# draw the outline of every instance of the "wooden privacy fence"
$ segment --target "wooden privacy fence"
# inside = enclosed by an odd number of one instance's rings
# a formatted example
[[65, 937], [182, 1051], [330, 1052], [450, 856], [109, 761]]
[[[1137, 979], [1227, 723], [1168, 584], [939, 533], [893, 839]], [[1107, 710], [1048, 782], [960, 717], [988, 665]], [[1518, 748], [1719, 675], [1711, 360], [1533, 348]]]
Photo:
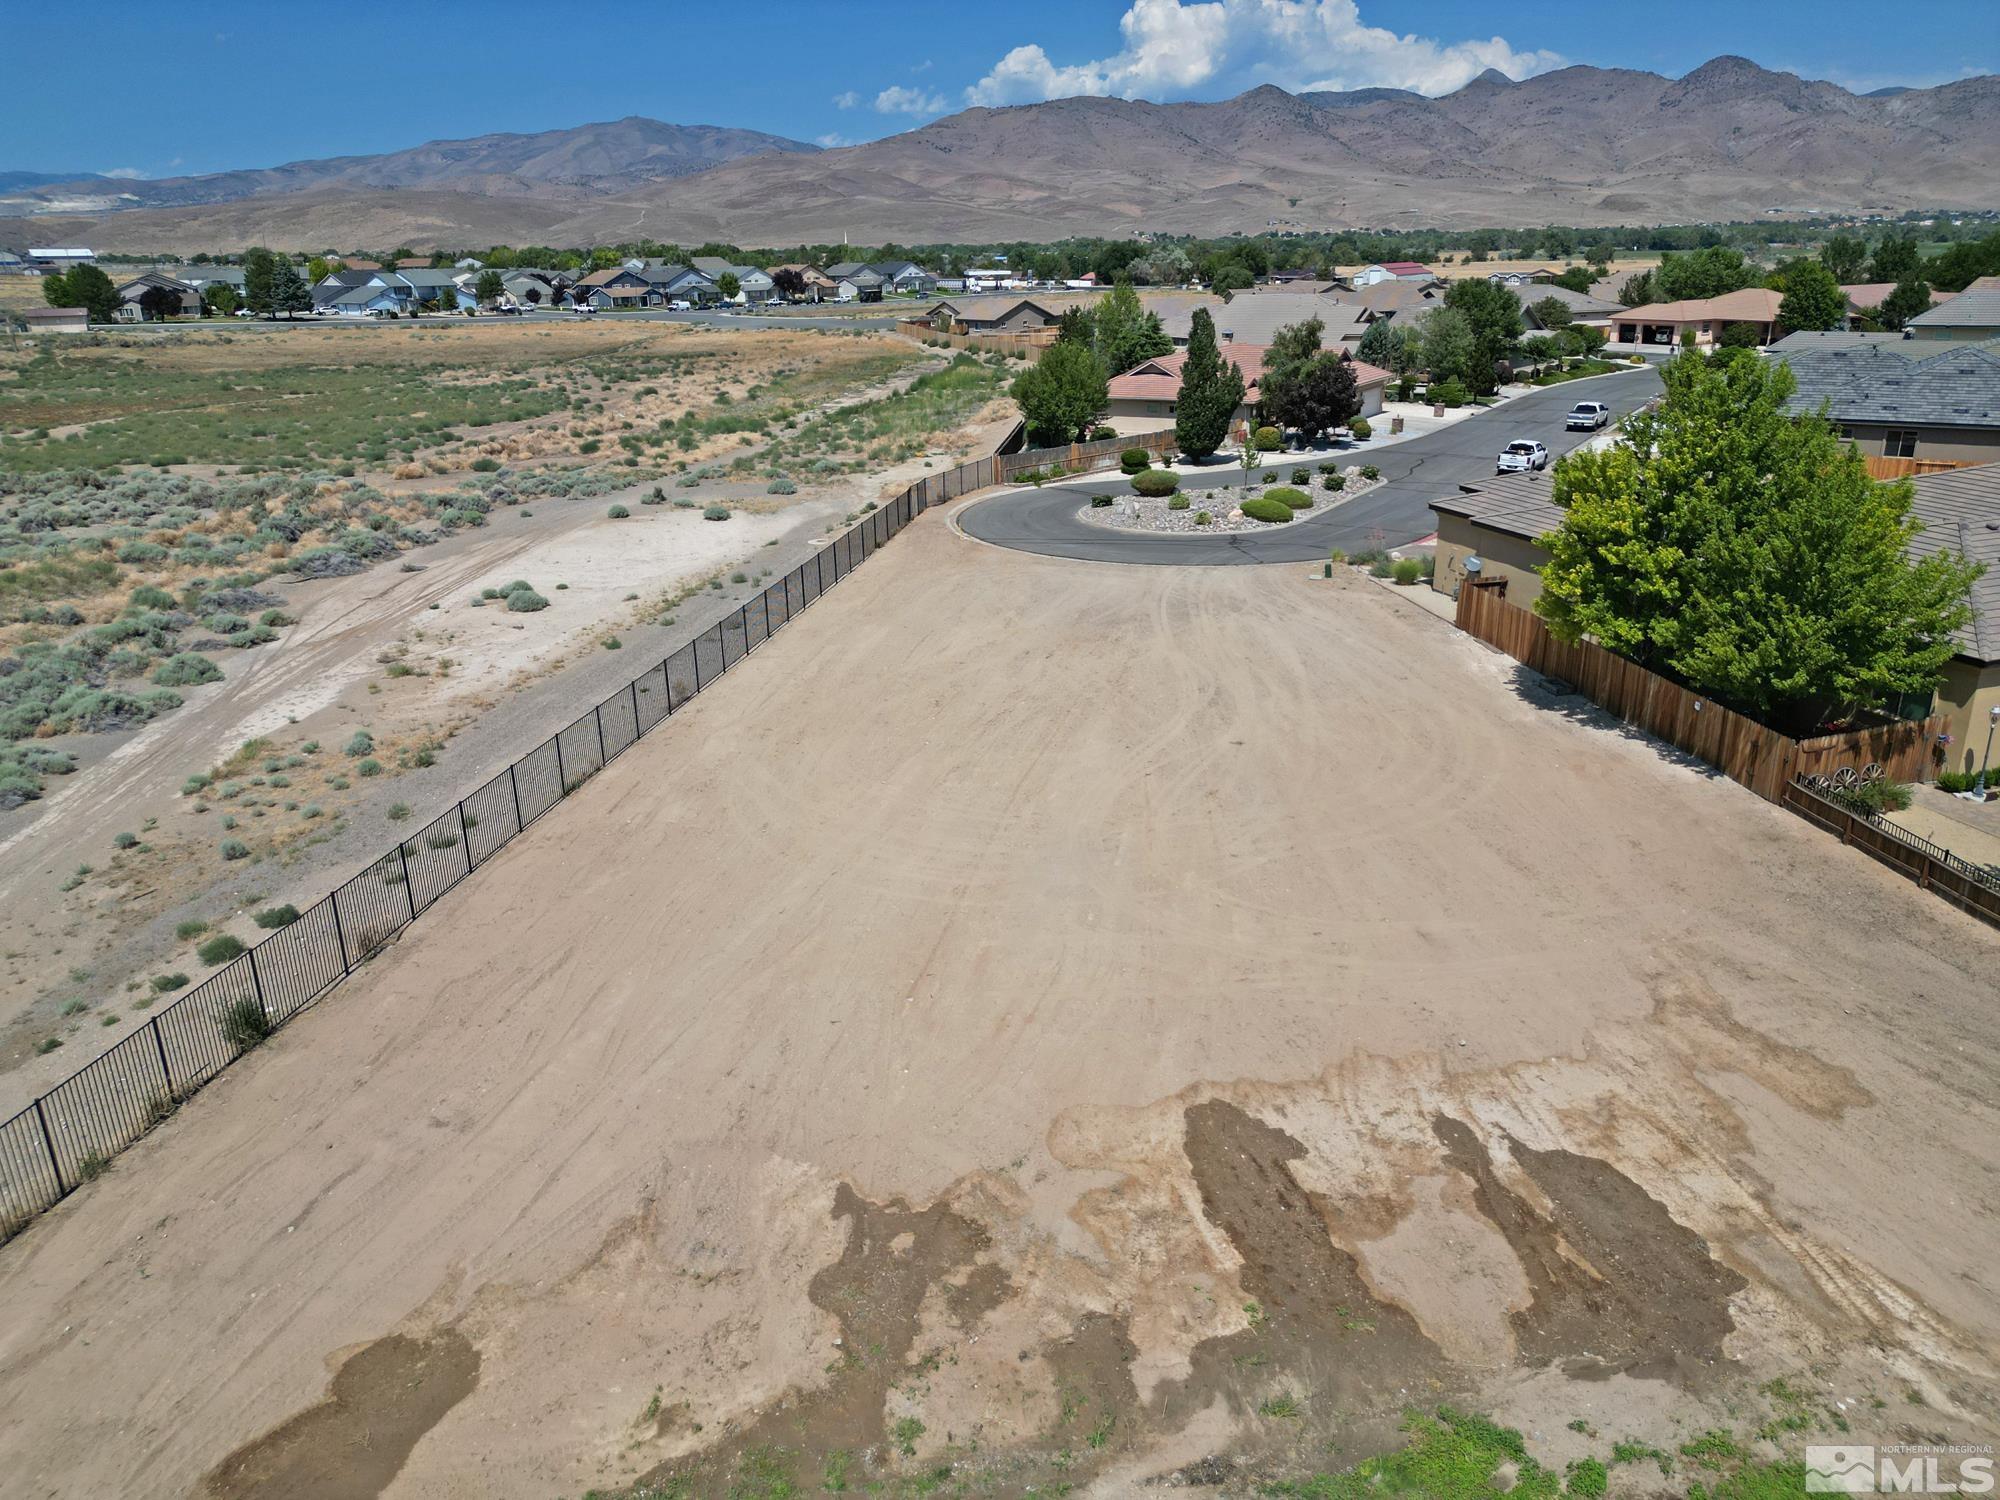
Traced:
[[949, 333], [940, 331], [925, 320], [902, 320], [898, 326], [900, 332], [935, 346], [980, 352], [1023, 355], [1029, 362], [1036, 362], [1055, 341], [1055, 329], [1051, 327], [1037, 333], [1014, 335]]
[[1895, 824], [1855, 811], [1795, 781], [1784, 786], [1781, 803], [1816, 825], [1839, 836], [1842, 842], [1855, 847], [1982, 920], [2000, 927], [2000, 871], [1979, 867]]
[[1592, 643], [1561, 643], [1537, 615], [1506, 603], [1496, 589], [1474, 585], [1461, 588], [1456, 619], [1459, 628], [1539, 672], [1566, 681], [1607, 712], [1687, 752], [1770, 801], [1782, 803], [1794, 777], [1878, 763], [1890, 779], [1909, 781], [1926, 779], [1931, 769], [1930, 747], [1946, 725], [1943, 717], [1901, 722], [1796, 741]]
[[1900, 457], [1887, 457], [1879, 455], [1863, 455], [1866, 468], [1870, 477], [1878, 481], [1891, 480], [1917, 475], [1941, 472], [1967, 466], [1959, 461]]

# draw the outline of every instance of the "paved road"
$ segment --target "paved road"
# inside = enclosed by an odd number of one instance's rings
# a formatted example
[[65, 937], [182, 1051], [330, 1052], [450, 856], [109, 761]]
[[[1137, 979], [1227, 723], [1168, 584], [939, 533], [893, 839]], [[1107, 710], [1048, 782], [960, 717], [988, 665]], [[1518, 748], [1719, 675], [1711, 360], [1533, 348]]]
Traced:
[[[964, 511], [959, 522], [974, 537], [1020, 550], [1089, 560], [1156, 565], [1201, 565], [1306, 561], [1324, 557], [1332, 547], [1352, 552], [1371, 546], [1401, 544], [1427, 535], [1436, 528], [1429, 501], [1457, 492], [1457, 486], [1492, 478], [1494, 456], [1514, 438], [1539, 439], [1559, 456], [1593, 435], [1564, 431], [1563, 416], [1578, 399], [1601, 400], [1622, 416], [1660, 391], [1658, 373], [1650, 368], [1542, 389], [1434, 432], [1370, 452], [1365, 447], [1336, 455], [1344, 461], [1373, 461], [1389, 482], [1313, 519], [1266, 531], [1208, 536], [1120, 534], [1079, 518], [1092, 493], [1130, 494], [1129, 483], [1117, 475], [1006, 493], [980, 502]], [[1233, 462], [1183, 479], [1182, 488], [1193, 492], [1241, 482], [1241, 467]], [[1320, 454], [1277, 455], [1273, 468], [1319, 461]]]

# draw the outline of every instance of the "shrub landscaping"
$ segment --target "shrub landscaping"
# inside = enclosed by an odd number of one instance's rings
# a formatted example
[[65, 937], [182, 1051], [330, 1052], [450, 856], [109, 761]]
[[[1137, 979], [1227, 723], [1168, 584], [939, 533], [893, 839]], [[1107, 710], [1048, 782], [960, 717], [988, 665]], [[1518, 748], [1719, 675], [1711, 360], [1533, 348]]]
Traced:
[[1266, 496], [1251, 496], [1244, 500], [1241, 506], [1244, 515], [1253, 520], [1274, 524], [1288, 523], [1293, 517], [1293, 509], [1282, 501]]
[[1314, 503], [1310, 495], [1303, 490], [1287, 486], [1277, 486], [1266, 491], [1263, 498], [1281, 503], [1293, 510], [1303, 510], [1310, 509]]
[[1178, 489], [1179, 477], [1171, 471], [1147, 468], [1133, 475], [1131, 482], [1135, 492], [1143, 497], [1156, 498], [1172, 494]]

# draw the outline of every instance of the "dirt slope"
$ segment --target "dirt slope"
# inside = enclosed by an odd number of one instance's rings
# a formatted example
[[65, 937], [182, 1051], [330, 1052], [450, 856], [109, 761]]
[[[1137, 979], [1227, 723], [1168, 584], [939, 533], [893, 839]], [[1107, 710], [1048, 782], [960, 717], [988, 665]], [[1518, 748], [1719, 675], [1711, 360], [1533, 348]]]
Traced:
[[[1512, 665], [1364, 580], [1309, 581], [1297, 570], [1096, 568], [979, 547], [930, 517], [497, 860], [398, 946], [0, 1254], [0, 1466], [26, 1494], [277, 1495], [302, 1473], [352, 1472], [329, 1496], [538, 1496], [682, 1471], [709, 1491], [750, 1465], [846, 1455], [860, 1479], [945, 1461], [991, 1465], [1002, 1494], [1059, 1470], [1117, 1495], [1153, 1474], [1282, 1473], [1387, 1439], [1403, 1405], [1459, 1393], [1560, 1442], [1571, 1418], [1663, 1442], [1716, 1423], [1746, 1384], [1808, 1367], [1859, 1404], [1919, 1394], [1933, 1431], [1991, 1430], [2000, 1314], [1990, 1267], [2000, 1160], [1990, 988], [1995, 936], [1791, 817], [1605, 726], [1534, 706], [1512, 687]], [[384, 1396], [424, 1382], [418, 1417]]]

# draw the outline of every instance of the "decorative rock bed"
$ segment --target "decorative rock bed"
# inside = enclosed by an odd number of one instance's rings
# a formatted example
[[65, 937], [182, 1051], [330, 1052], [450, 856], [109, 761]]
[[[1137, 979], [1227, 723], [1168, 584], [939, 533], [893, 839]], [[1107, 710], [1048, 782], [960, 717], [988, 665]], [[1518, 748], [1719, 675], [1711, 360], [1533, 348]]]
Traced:
[[[1294, 511], [1290, 522], [1265, 523], [1244, 516], [1239, 507], [1244, 498], [1287, 486], [1293, 465], [1281, 462], [1268, 466], [1279, 477], [1269, 484], [1179, 492], [1189, 502], [1186, 509], [1170, 509], [1172, 497], [1148, 498], [1128, 493], [1114, 497], [1111, 506], [1083, 505], [1079, 517], [1092, 524], [1121, 531], [1166, 534], [1210, 534], [1271, 531], [1312, 518], [1380, 485], [1385, 481], [1363, 479], [1359, 464], [1341, 469], [1346, 486], [1337, 492], [1323, 489], [1324, 476], [1314, 468], [1310, 484], [1297, 486], [1312, 496], [1312, 507]], [[1197, 524], [1196, 517], [1206, 511], [1212, 518], [1207, 524]]]

